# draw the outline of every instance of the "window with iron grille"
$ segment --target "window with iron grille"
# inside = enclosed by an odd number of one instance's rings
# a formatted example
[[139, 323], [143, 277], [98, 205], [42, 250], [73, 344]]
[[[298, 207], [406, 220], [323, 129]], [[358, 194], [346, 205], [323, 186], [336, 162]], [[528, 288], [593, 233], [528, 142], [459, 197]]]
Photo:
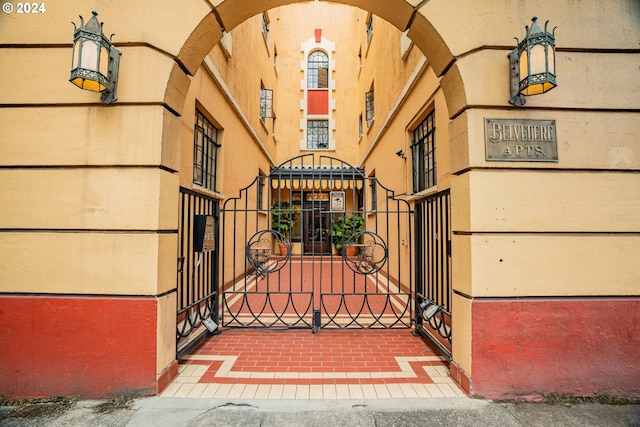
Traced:
[[274, 118], [273, 109], [273, 89], [267, 89], [261, 86], [260, 97], [260, 119], [269, 118]]
[[315, 51], [308, 57], [307, 68], [307, 87], [310, 89], [321, 89], [328, 88], [329, 72], [328, 56], [323, 51]]
[[307, 120], [307, 149], [328, 149], [329, 143], [328, 120]]
[[216, 175], [217, 151], [220, 146], [218, 143], [218, 129], [198, 110], [196, 110], [196, 120], [194, 132], [194, 164], [193, 181], [194, 183], [210, 190], [216, 191]]
[[367, 44], [369, 44], [370, 43], [373, 31], [373, 15], [369, 15], [367, 22], [367, 27], [366, 31], [367, 35]]
[[371, 90], [365, 94], [365, 103], [366, 117], [367, 127], [370, 127], [374, 119], [374, 95], [373, 84]]
[[418, 126], [413, 132], [412, 152], [413, 156], [413, 185], [414, 193], [430, 188], [436, 185], [436, 170], [435, 147], [435, 126], [434, 121], [435, 111], [431, 111], [427, 116]]
[[263, 12], [262, 15], [262, 27], [263, 35], [266, 41], [268, 39], [269, 25], [269, 20], [267, 15], [266, 12]]
[[371, 199], [371, 211], [374, 212], [377, 210], [378, 199], [377, 196], [377, 182], [375, 176], [375, 171], [373, 171], [369, 176], [369, 180]]
[[259, 179], [258, 177], [257, 184], [257, 207], [260, 211], [264, 209], [264, 202], [265, 180], [265, 176], [261, 169], [258, 172]]

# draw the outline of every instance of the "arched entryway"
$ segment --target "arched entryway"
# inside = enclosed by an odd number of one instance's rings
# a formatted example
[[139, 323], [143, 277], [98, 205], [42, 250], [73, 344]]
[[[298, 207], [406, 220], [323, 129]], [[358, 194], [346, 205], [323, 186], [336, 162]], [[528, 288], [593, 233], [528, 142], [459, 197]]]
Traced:
[[[438, 132], [448, 144], [443, 162], [450, 165], [448, 184], [417, 192], [405, 185], [407, 199], [425, 198], [422, 213], [445, 212], [439, 201], [451, 200], [453, 313], [452, 375], [479, 396], [497, 399], [553, 393], [637, 395], [634, 337], [636, 323], [627, 321], [637, 313], [637, 217], [630, 202], [637, 189], [637, 100], [627, 95], [637, 84], [638, 5], [627, 0], [612, 0], [605, 8], [591, 2], [526, 2], [442, 0], [342, 0], [334, 3], [373, 14], [403, 32], [425, 56], [425, 86], [408, 86], [400, 98], [415, 107], [416, 114], [376, 117], [371, 137], [357, 159], [337, 155], [375, 174], [383, 182], [402, 167], [402, 154], [413, 156], [407, 145], [379, 142], [375, 128], [400, 116], [388, 137], [409, 134], [430, 112], [423, 99], [404, 98], [404, 94], [436, 93]], [[188, 91], [198, 90], [203, 72], [215, 77], [207, 59], [225, 34], [280, 6], [296, 8], [333, 4], [329, 1], [257, 0], [221, 0], [192, 2], [115, 0], [82, 6], [67, 1], [34, 14], [6, 13], [1, 16], [0, 35], [4, 66], [0, 68], [0, 121], [3, 126], [0, 171], [6, 184], [0, 195], [7, 208], [2, 218], [0, 320], [7, 324], [0, 394], [15, 398], [54, 395], [107, 396], [120, 393], [153, 394], [176, 374], [176, 261], [181, 187], [193, 190], [191, 180], [182, 180], [191, 156], [182, 156], [184, 129], [193, 130], [194, 105]], [[103, 105], [96, 94], [81, 90], [68, 82], [73, 46], [71, 22], [95, 9], [121, 55], [117, 103]], [[534, 15], [557, 27], [558, 87], [518, 107], [510, 105], [508, 55]], [[487, 157], [487, 123], [494, 119], [521, 122], [553, 120], [557, 125], [558, 162], [525, 162]], [[244, 132], [249, 167], [228, 158], [222, 163], [253, 177], [276, 166], [282, 159], [261, 145], [260, 135]], [[232, 115], [237, 105], [227, 91], [209, 99], [210, 112]], [[622, 314], [609, 319], [612, 334], [601, 335], [602, 310]], [[432, 242], [442, 255], [449, 252], [449, 243], [439, 232]], [[601, 351], [603, 346], [618, 349], [616, 359]], [[228, 194], [209, 194], [214, 201], [232, 197]], [[224, 92], [212, 79], [208, 89]], [[257, 118], [253, 129], [265, 130]], [[234, 121], [235, 130], [249, 128]], [[606, 79], [614, 68], [617, 79]], [[258, 21], [255, 34], [262, 36]]]
[[[333, 158], [333, 166], [321, 165], [321, 161], [301, 175], [299, 171], [309, 167], [304, 165], [274, 166], [270, 173], [256, 178], [252, 184], [241, 190], [239, 197], [230, 197], [216, 209], [206, 208], [199, 214], [221, 214], [213, 222], [219, 226], [223, 242], [235, 237], [238, 244], [228, 251], [221, 244], [213, 260], [205, 254], [203, 268], [221, 277], [219, 287], [211, 287], [211, 293], [192, 294], [193, 300], [202, 306], [179, 305], [178, 328], [180, 340], [202, 324], [200, 320], [220, 311], [220, 316], [213, 315], [217, 327], [306, 327], [316, 329], [323, 327], [411, 327], [417, 323], [429, 330], [431, 317], [424, 319], [416, 314], [436, 301], [440, 318], [432, 331], [450, 357], [451, 351], [451, 282], [450, 268], [451, 244], [448, 191], [436, 197], [442, 206], [436, 218], [431, 218], [434, 213], [421, 205], [421, 232], [441, 232], [431, 245], [421, 245], [420, 255], [438, 259], [431, 264], [420, 262], [420, 275], [416, 271], [413, 256], [414, 246], [410, 204], [403, 198], [396, 198], [392, 193], [362, 195], [382, 187], [376, 177], [363, 174], [366, 159], [362, 159], [363, 170], [357, 173], [358, 179], [344, 178], [358, 170], [352, 166], [337, 167], [343, 163]], [[347, 256], [332, 266], [332, 244], [329, 229], [337, 218], [330, 208], [333, 195], [346, 188], [354, 191], [351, 197], [343, 197], [342, 204], [349, 204], [347, 211], [362, 213], [368, 209], [363, 205], [377, 199], [367, 208], [378, 216], [367, 219], [375, 224], [374, 231], [363, 230], [357, 243], [363, 247], [370, 242], [381, 247], [385, 257], [377, 262], [384, 264], [390, 253], [395, 260], [393, 275], [386, 272], [386, 290], [381, 291], [380, 269], [364, 273], [375, 278], [371, 294], [357, 287], [363, 271], [354, 270]], [[289, 209], [297, 205], [298, 213], [285, 215], [300, 217], [290, 225], [296, 233], [287, 252], [302, 256], [297, 264], [274, 261], [273, 242], [281, 237], [267, 230], [269, 218], [264, 216], [276, 200], [290, 203]], [[372, 13], [385, 14], [398, 29], [429, 33], [429, 23], [415, 10], [404, 7], [394, 10], [374, 7]], [[447, 74], [454, 66], [454, 59], [440, 38], [436, 37], [430, 44], [435, 64], [439, 63], [438, 73]], [[312, 272], [316, 261], [318, 267], [328, 260], [329, 272], [321, 271], [297, 283], [327, 283], [329, 291], [319, 287], [294, 291], [291, 286], [294, 280], [304, 278], [305, 264], [310, 264]], [[243, 18], [223, 15], [232, 8], [217, 10], [216, 20], [226, 31], [263, 10], [258, 1], [255, 11], [243, 11]], [[425, 287], [424, 267], [433, 267], [437, 261], [440, 272], [429, 275], [447, 283], [443, 289]], [[180, 73], [189, 73], [187, 56], [177, 59], [180, 71], [174, 65], [174, 75], [170, 82], [178, 82]], [[390, 216], [392, 212], [407, 216], [400, 221], [396, 218], [380, 220], [382, 216]], [[188, 273], [197, 260], [187, 256], [185, 267]], [[416, 295], [413, 282], [414, 277], [419, 277], [421, 286]], [[201, 35], [194, 31], [187, 43], [194, 43]], [[266, 205], [262, 194], [265, 187], [271, 190]], [[378, 227], [385, 229], [387, 239], [379, 237]], [[229, 269], [220, 259], [233, 259]], [[438, 226], [447, 225], [445, 232], [428, 227]], [[404, 252], [405, 261], [397, 261], [400, 252]], [[459, 78], [455, 73], [449, 74], [449, 81]], [[452, 96], [458, 96], [463, 92], [457, 87]], [[209, 15], [201, 25], [211, 25]], [[232, 231], [226, 229], [225, 223], [233, 223]], [[341, 276], [339, 280], [327, 279], [335, 274]], [[180, 278], [178, 300], [183, 299], [180, 293], [182, 282]], [[417, 236], [416, 241], [429, 240], [423, 236]], [[389, 235], [395, 240], [389, 248]], [[230, 214], [229, 221], [225, 222], [224, 214]], [[390, 207], [389, 202], [403, 207]], [[389, 228], [399, 228], [390, 234]], [[344, 289], [348, 281], [351, 290]], [[265, 267], [275, 262], [275, 267]]]

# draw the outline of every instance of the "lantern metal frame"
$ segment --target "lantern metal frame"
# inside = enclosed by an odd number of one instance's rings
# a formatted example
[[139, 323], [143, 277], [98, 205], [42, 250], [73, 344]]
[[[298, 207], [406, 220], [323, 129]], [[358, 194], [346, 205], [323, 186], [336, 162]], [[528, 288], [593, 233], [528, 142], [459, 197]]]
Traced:
[[[82, 16], [80, 16], [80, 27], [76, 27], [76, 23], [71, 22], [74, 26], [74, 33], [71, 72], [69, 81], [82, 89], [101, 92], [101, 101], [108, 104], [117, 101], [117, 88], [121, 51], [114, 46], [111, 41], [113, 33], [108, 40], [103, 31], [103, 23], [98, 23], [96, 11], [92, 11], [92, 16], [85, 26]], [[97, 50], [93, 54], [94, 63], [90, 64], [83, 61], [83, 53], [86, 42], [94, 43]], [[108, 75], [104, 75], [101, 63], [103, 56], [107, 61], [106, 71]]]
[[[547, 26], [549, 21], [545, 21], [544, 31], [537, 22], [537, 17], [533, 16], [531, 27], [525, 26], [526, 34], [525, 39], [520, 42], [516, 37], [519, 46], [508, 54], [510, 66], [510, 96], [509, 103], [516, 106], [520, 106], [525, 104], [525, 94], [526, 96], [544, 93], [552, 89], [557, 86], [555, 70], [555, 31], [557, 27], [554, 27], [551, 33], [547, 31]], [[540, 46], [544, 49], [544, 71], [537, 70], [532, 75], [532, 50]], [[522, 72], [521, 65], [521, 58], [526, 54], [526, 74]]]

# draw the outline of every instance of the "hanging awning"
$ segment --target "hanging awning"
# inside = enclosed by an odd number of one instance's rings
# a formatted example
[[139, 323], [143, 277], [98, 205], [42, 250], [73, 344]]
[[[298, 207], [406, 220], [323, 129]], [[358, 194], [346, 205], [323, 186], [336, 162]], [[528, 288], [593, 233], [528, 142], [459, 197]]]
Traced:
[[321, 166], [323, 167], [294, 167], [284, 168], [280, 167], [272, 170], [270, 175], [271, 185], [272, 189], [310, 190], [335, 190], [362, 189], [366, 178], [364, 175], [364, 170], [356, 168], [342, 168]]

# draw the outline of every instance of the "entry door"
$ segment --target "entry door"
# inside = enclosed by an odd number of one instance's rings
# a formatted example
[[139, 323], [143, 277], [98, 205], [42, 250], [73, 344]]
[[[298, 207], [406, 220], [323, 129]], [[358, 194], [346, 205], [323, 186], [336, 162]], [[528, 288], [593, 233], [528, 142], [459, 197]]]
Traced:
[[330, 215], [328, 210], [329, 206], [328, 203], [323, 203], [315, 202], [309, 206], [309, 209], [305, 209], [304, 238], [304, 248], [305, 254], [331, 254], [331, 245], [329, 227]]

